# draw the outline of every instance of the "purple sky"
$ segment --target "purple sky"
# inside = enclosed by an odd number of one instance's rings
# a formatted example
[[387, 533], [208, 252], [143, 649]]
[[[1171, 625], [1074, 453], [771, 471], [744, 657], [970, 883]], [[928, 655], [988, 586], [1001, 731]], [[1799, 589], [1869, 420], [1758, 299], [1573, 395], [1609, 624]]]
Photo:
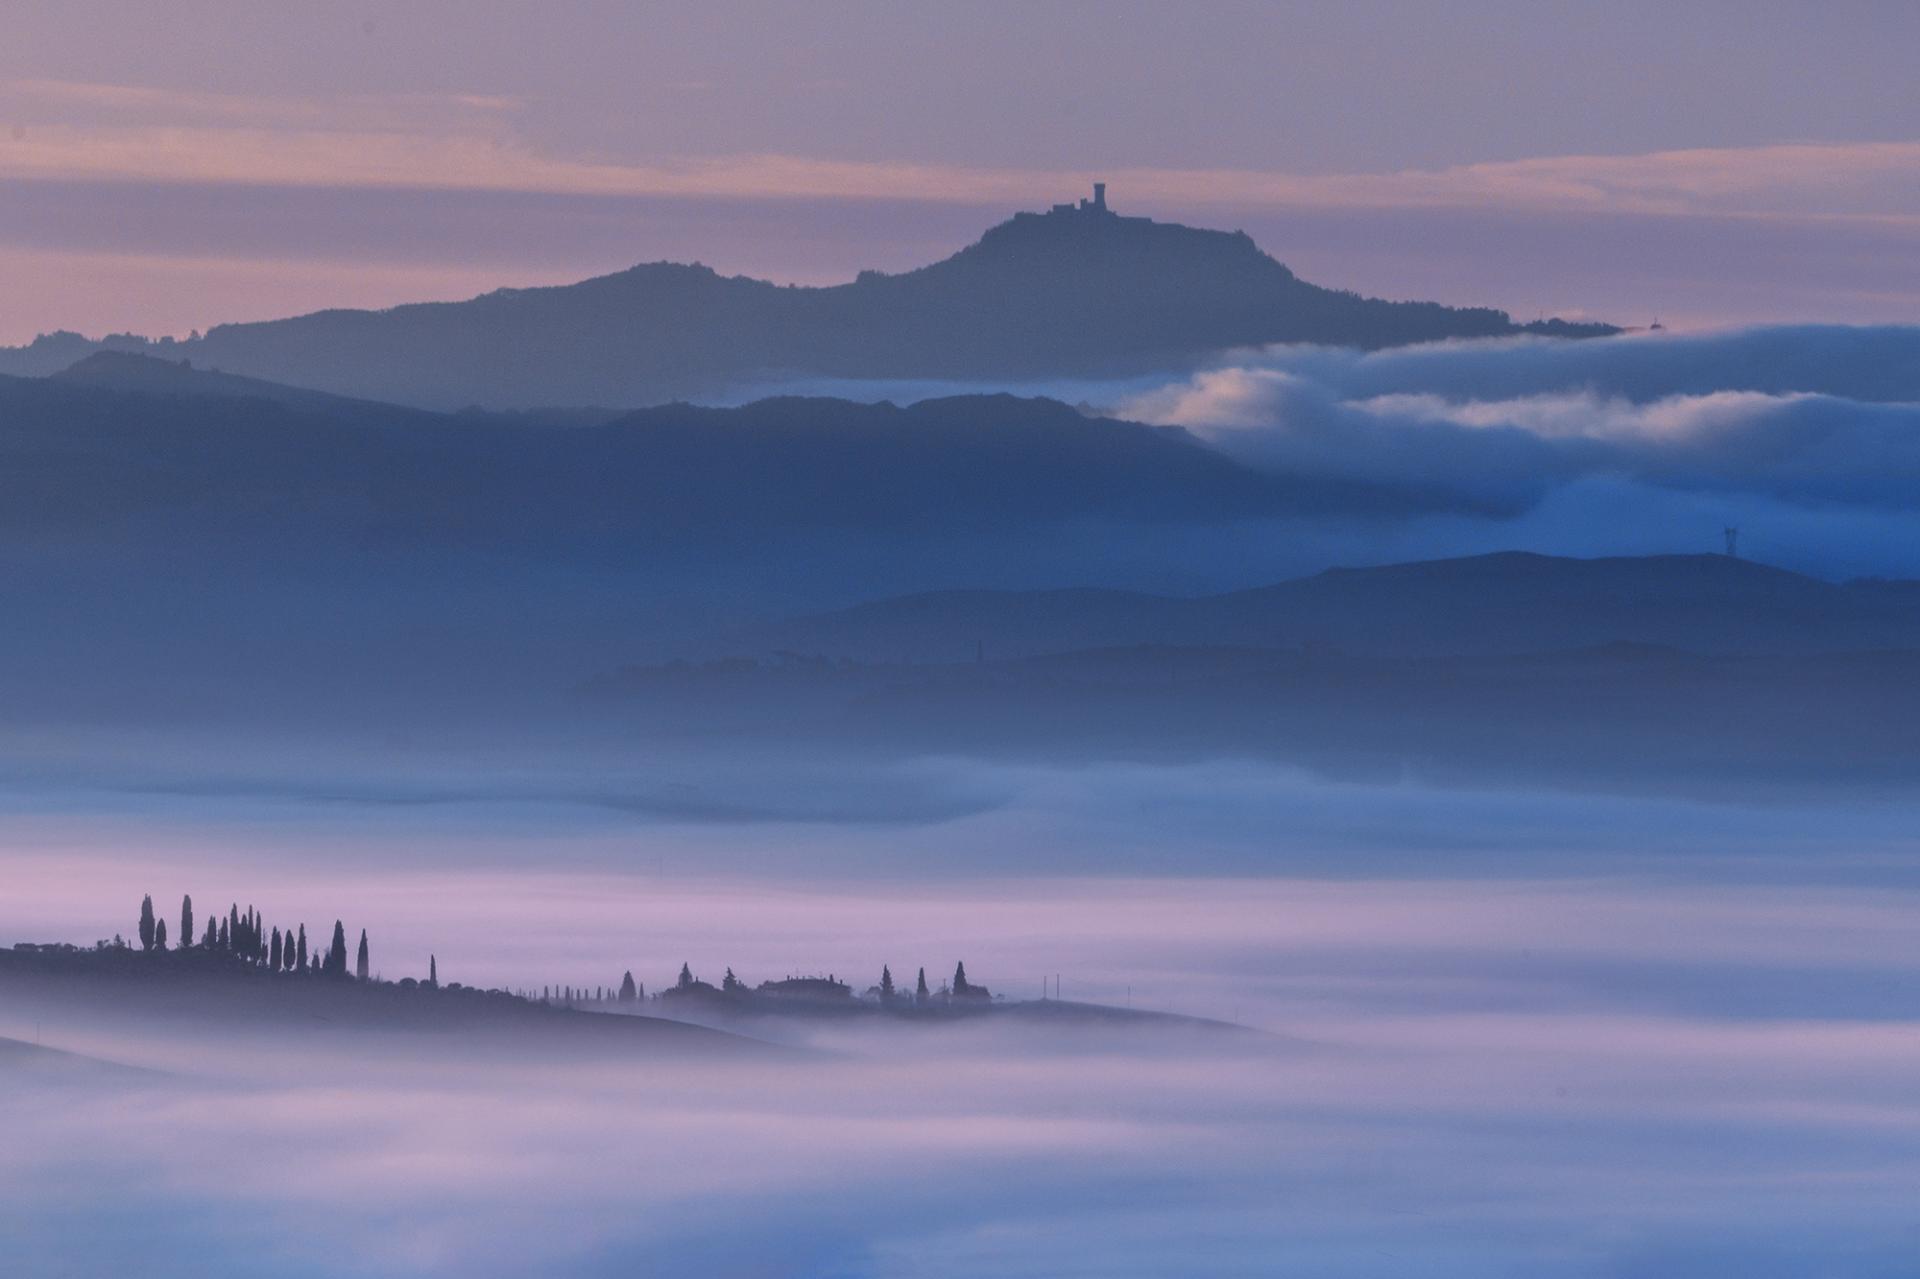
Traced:
[[1920, 312], [1920, 96], [1911, 92], [1910, 49], [1920, 46], [1920, 11], [1907, 4], [1431, 4], [901, 7], [840, 2], [747, 10], [702, 5], [354, 3], [302, 10], [205, 0], [156, 5], [21, 2], [11, 5], [0, 55], [0, 342], [56, 327], [170, 332], [315, 308], [468, 295], [497, 285], [567, 280], [649, 259], [701, 259], [723, 270], [816, 283], [913, 265], [954, 249], [1014, 208], [1042, 206], [1104, 176], [1123, 210], [1246, 230], [1307, 277], [1384, 294], [1681, 325], [1788, 319], [1905, 320]]

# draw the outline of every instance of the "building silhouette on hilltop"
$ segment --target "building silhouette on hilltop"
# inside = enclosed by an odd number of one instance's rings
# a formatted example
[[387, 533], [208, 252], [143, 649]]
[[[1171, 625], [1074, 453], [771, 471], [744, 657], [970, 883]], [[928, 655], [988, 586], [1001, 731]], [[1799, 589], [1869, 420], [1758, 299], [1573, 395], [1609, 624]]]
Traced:
[[1106, 182], [1094, 182], [1093, 187], [1093, 195], [1091, 199], [1082, 199], [1076, 203], [1072, 202], [1057, 203], [1051, 206], [1050, 213], [1056, 215], [1074, 215], [1113, 216], [1106, 202]]

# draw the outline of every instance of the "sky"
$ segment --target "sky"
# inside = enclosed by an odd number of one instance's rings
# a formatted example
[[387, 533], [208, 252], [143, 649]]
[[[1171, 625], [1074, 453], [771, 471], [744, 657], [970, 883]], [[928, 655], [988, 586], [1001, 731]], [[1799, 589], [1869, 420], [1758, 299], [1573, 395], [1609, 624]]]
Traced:
[[1907, 4], [1397, 3], [900, 7], [839, 1], [752, 9], [708, 5], [361, 3], [295, 8], [202, 0], [156, 5], [22, 2], [10, 5], [0, 75], [0, 342], [56, 328], [162, 334], [319, 308], [468, 296], [499, 285], [558, 282], [665, 257], [786, 281], [833, 283], [863, 268], [902, 269], [953, 251], [1014, 209], [1041, 207], [1103, 177], [1123, 211], [1243, 229], [1308, 278], [1380, 294], [1639, 322], [1906, 321], [1920, 304], [1920, 108], [1907, 55], [1920, 41], [1920, 11]]

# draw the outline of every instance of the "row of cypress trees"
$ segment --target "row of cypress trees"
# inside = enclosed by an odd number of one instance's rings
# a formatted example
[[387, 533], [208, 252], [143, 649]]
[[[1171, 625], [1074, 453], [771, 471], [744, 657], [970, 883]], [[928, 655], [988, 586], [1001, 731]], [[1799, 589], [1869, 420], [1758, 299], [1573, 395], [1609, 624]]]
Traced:
[[[987, 989], [968, 981], [963, 962], [958, 962], [950, 984], [942, 994], [948, 997], [969, 998], [987, 998]], [[892, 1003], [899, 997], [889, 966], [884, 964], [878, 988], [882, 1003]], [[925, 968], [920, 967], [913, 999], [916, 1004], [927, 1004], [936, 997], [928, 985]], [[736, 978], [730, 967], [726, 969], [721, 990], [729, 994], [747, 992], [748, 985]], [[619, 999], [624, 1002], [636, 999], [632, 974], [628, 971], [623, 982]], [[695, 979], [688, 964], [683, 963], [676, 985], [684, 990], [694, 985]]]
[[[224, 918], [209, 918], [197, 947], [205, 952], [228, 954], [272, 972], [306, 972], [338, 978], [348, 977], [347, 941], [343, 922], [336, 920], [329, 945], [323, 955], [317, 948], [310, 952], [304, 922], [295, 929], [268, 928], [259, 912], [250, 905], [243, 914], [235, 903]], [[167, 920], [155, 916], [151, 895], [144, 896], [137, 931], [143, 951], [164, 951], [168, 949]], [[185, 895], [180, 912], [179, 950], [193, 949], [195, 918], [191, 895]], [[360, 937], [352, 975], [364, 981], [369, 975], [369, 940], [363, 928]]]

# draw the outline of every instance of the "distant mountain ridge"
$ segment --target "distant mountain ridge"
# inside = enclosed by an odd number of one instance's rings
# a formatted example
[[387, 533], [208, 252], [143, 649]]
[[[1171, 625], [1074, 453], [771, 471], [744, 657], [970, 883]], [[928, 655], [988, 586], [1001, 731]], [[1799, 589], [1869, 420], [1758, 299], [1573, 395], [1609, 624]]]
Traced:
[[[799, 377], [989, 380], [1118, 374], [1179, 365], [1229, 347], [1303, 341], [1372, 348], [1448, 338], [1497, 336], [1525, 331], [1591, 337], [1614, 329], [1553, 321], [1521, 326], [1500, 310], [1372, 299], [1303, 282], [1243, 233], [1206, 230], [1115, 214], [1100, 199], [1012, 217], [946, 260], [896, 275], [868, 271], [844, 285], [802, 288], [719, 274], [703, 266], [658, 262], [565, 286], [500, 290], [463, 302], [411, 304], [382, 311], [330, 310], [283, 320], [226, 325], [160, 349], [202, 367], [343, 395], [432, 408], [584, 405], [634, 407], [719, 394], [732, 387]], [[0, 354], [0, 373], [43, 375], [98, 349], [138, 347], [126, 337], [96, 344], [62, 333]]]
[[900, 597], [791, 621], [746, 638], [748, 647], [871, 661], [959, 662], [983, 652], [997, 658], [1019, 658], [1104, 648], [1153, 645], [1307, 649], [1378, 656], [1500, 656], [1636, 643], [1713, 654], [1803, 653], [1920, 647], [1920, 584], [1878, 581], [1836, 584], [1737, 558], [1713, 554], [1571, 559], [1518, 551], [1375, 567], [1335, 569], [1266, 587], [1192, 599], [1103, 590], [936, 592]]
[[901, 406], [816, 398], [775, 398], [732, 409], [670, 404], [582, 422], [520, 414], [446, 414], [308, 391], [119, 352], [103, 352], [50, 379], [0, 379], [0, 522], [41, 533], [174, 509], [210, 521], [246, 515], [265, 528], [285, 529], [298, 515], [333, 533], [551, 551], [570, 546], [618, 556], [670, 547], [712, 552], [750, 540], [820, 529], [880, 536], [1024, 528], [1084, 517], [1136, 522], [1207, 521], [1337, 506], [1394, 510], [1404, 499], [1382, 489], [1273, 476], [1245, 468], [1179, 429], [1091, 417], [1058, 402], [1002, 395], [954, 397]]

